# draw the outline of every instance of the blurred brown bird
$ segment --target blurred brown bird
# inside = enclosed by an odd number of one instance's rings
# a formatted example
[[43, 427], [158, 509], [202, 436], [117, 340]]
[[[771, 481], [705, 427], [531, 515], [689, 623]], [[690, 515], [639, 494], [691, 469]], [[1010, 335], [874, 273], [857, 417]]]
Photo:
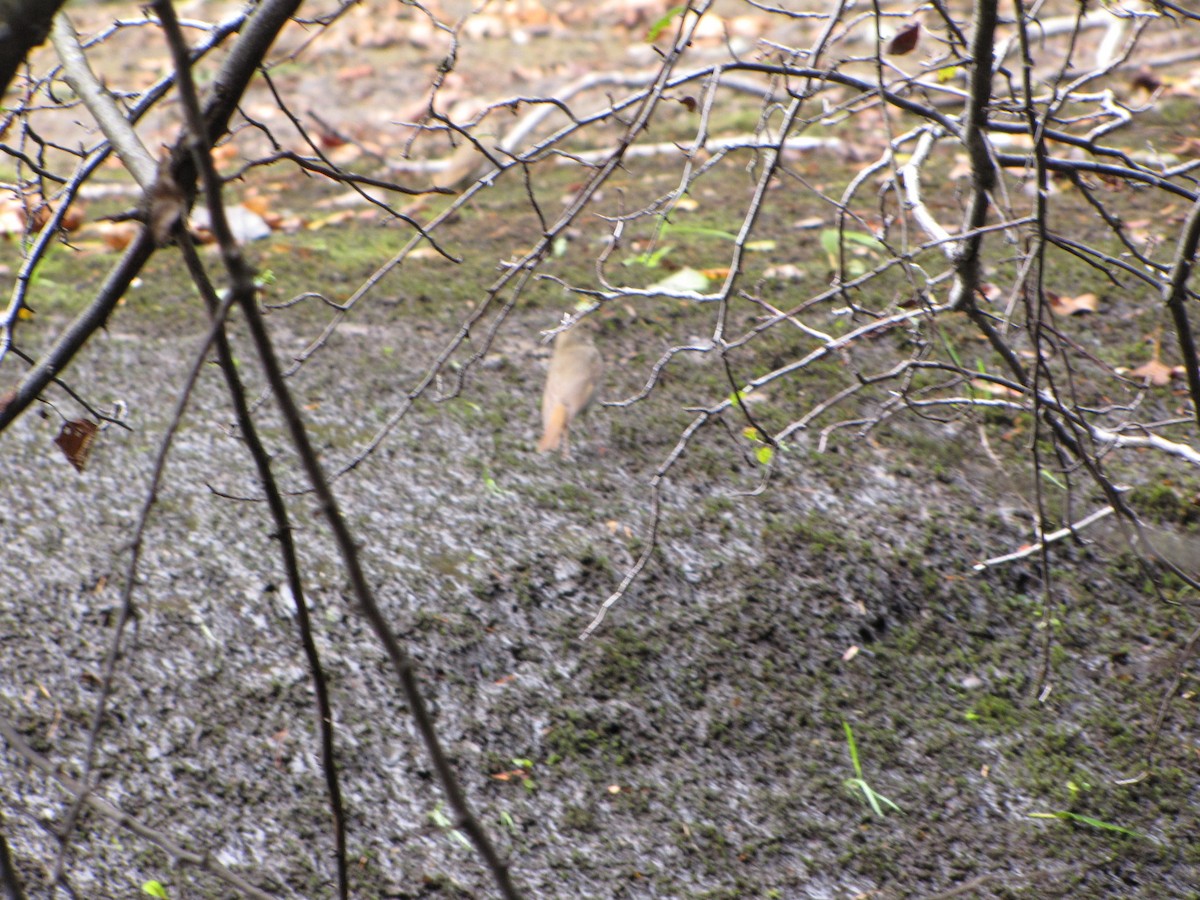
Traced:
[[543, 433], [537, 447], [539, 452], [561, 450], [563, 457], [569, 457], [569, 428], [571, 423], [590, 403], [603, 369], [603, 361], [586, 326], [578, 324], [556, 336], [542, 401]]

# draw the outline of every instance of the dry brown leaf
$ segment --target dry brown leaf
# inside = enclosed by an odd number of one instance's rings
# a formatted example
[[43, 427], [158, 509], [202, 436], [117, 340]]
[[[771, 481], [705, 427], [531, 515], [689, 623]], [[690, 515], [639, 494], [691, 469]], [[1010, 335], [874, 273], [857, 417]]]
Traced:
[[501, 9], [501, 15], [511, 23], [518, 26], [533, 29], [544, 29], [549, 27], [552, 21], [552, 14], [537, 0], [511, 0]]
[[64, 215], [62, 221], [62, 227], [69, 232], [73, 232], [77, 230], [84, 224], [86, 217], [86, 208], [82, 205], [77, 203], [71, 206]]
[[1171, 148], [1171, 152], [1182, 157], [1200, 157], [1200, 138], [1194, 137], [1187, 137], [1182, 142]]
[[1011, 388], [1005, 385], [982, 379], [975, 379], [970, 382], [972, 388], [982, 393], [988, 394], [995, 397], [1010, 397], [1019, 398], [1024, 395], [1021, 391]]
[[218, 168], [225, 164], [233, 162], [237, 159], [239, 152], [237, 145], [231, 141], [227, 142], [213, 148], [210, 154], [214, 163]]
[[985, 282], [979, 284], [978, 291], [982, 298], [991, 303], [995, 303], [1003, 297], [1003, 289], [993, 283]]
[[340, 224], [354, 217], [354, 210], [343, 210], [324, 217], [310, 221], [307, 226], [307, 230], [314, 231], [319, 230], [334, 225]]
[[1163, 81], [1154, 71], [1149, 65], [1142, 65], [1131, 78], [1131, 87], [1142, 90], [1148, 93], [1152, 93], [1163, 87]]
[[95, 227], [104, 245], [111, 250], [122, 251], [132, 242], [139, 232], [139, 225], [131, 220], [122, 222], [98, 222]]
[[19, 234], [24, 233], [25, 228], [24, 211], [21, 203], [14, 198], [6, 198], [0, 202], [0, 235]]
[[528, 773], [523, 769], [515, 769], [507, 771], [491, 774], [489, 777], [498, 781], [507, 782], [512, 780], [528, 778]]
[[[80, 204], [74, 204], [64, 214], [60, 224], [63, 229], [69, 232], [78, 229], [83, 223], [85, 216], [83, 208]], [[54, 215], [54, 208], [44, 203], [31, 210], [30, 219], [31, 228], [35, 231], [41, 231]]]
[[764, 270], [763, 275], [764, 279], [781, 280], [799, 280], [806, 277], [806, 273], [801, 267], [791, 263], [784, 263], [779, 265], [769, 266]]
[[1050, 304], [1052, 312], [1056, 315], [1064, 317], [1080, 313], [1097, 313], [1099, 301], [1097, 296], [1092, 293], [1085, 293], [1074, 297], [1070, 297], [1047, 290], [1045, 294]]
[[258, 193], [248, 195], [242, 198], [241, 202], [243, 206], [260, 216], [265, 216], [270, 210], [271, 198]]
[[65, 421], [59, 434], [54, 442], [60, 449], [77, 471], [82, 473], [86, 466], [95, 437], [98, 431], [98, 426], [90, 420], [80, 420]]
[[1138, 379], [1147, 380], [1151, 384], [1157, 386], [1168, 386], [1176, 369], [1163, 363], [1157, 359], [1153, 359], [1140, 366], [1127, 372], [1128, 375]]
[[920, 23], [913, 23], [895, 34], [888, 44], [886, 52], [891, 55], [905, 55], [916, 49], [920, 36]]
[[374, 74], [375, 70], [374, 66], [370, 63], [361, 63], [344, 67], [338, 70], [335, 75], [337, 80], [343, 82], [355, 81], [368, 78]]

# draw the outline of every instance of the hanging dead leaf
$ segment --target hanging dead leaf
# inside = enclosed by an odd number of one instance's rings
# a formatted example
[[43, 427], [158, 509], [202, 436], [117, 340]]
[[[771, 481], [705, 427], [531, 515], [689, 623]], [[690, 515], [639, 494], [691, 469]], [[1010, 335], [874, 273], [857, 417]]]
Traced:
[[1080, 313], [1097, 313], [1099, 301], [1097, 296], [1092, 293], [1085, 293], [1072, 298], [1047, 290], [1045, 294], [1050, 304], [1052, 312], [1056, 315], [1064, 317]]
[[94, 422], [83, 419], [66, 421], [63, 425], [59, 435], [55, 439], [55, 443], [78, 472], [82, 473], [85, 469], [94, 440], [99, 428]]
[[889, 43], [886, 52], [891, 55], [905, 55], [911, 52], [917, 47], [920, 36], [920, 23], [913, 23], [895, 34]]

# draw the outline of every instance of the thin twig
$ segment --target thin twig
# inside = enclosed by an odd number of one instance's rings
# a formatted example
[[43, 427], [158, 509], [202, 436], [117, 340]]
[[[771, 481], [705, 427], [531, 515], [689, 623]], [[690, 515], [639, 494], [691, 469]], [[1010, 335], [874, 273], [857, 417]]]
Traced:
[[210, 146], [187, 60], [186, 47], [169, 0], [156, 0], [154, 5], [162, 18], [180, 81], [180, 92], [191, 135], [189, 146], [199, 172], [213, 227], [230, 280], [229, 295], [242, 311], [265, 374], [324, 516], [332, 530], [356, 600], [387, 653], [439, 780], [458, 819], [456, 825], [466, 833], [486, 863], [503, 897], [518, 898], [507, 864], [501, 858], [474, 812], [441, 745], [429, 708], [421, 693], [412, 659], [393, 634], [368, 584], [357, 544], [339, 508], [310, 439], [298, 406], [285, 382], [275, 351], [256, 303], [253, 275], [230, 229], [221, 193], [223, 185], [208, 152]]
[[1041, 552], [1047, 546], [1064, 538], [1076, 535], [1078, 531], [1112, 514], [1115, 510], [1110, 506], [1105, 506], [1074, 523], [1050, 533], [1043, 535], [1042, 539], [1017, 551], [997, 557], [989, 558], [973, 565], [973, 569], [978, 572], [1007, 563], [1019, 560]]

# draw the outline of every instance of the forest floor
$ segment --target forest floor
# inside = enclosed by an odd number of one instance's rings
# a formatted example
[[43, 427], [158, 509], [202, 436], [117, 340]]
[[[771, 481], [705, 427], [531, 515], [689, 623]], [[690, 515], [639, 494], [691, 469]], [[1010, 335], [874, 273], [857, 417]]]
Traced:
[[[578, 638], [646, 546], [654, 475], [696, 412], [730, 393], [719, 359], [677, 363], [641, 402], [592, 409], [569, 460], [535, 454], [539, 397], [549, 351], [541, 338], [573, 301], [551, 282], [534, 283], [511, 311], [489, 313], [415, 404], [407, 398], [508, 261], [539, 234], [517, 178], [480, 193], [437, 233], [461, 264], [423, 253], [382, 281], [290, 379], [364, 556], [371, 588], [410, 653], [463, 786], [530, 898], [1196, 897], [1200, 876], [1200, 739], [1195, 661], [1178, 661], [1198, 623], [1194, 597], [1162, 566], [1137, 559], [1119, 527], [1103, 524], [1052, 547], [1047, 575], [1037, 555], [976, 571], [973, 564], [1028, 544], [1037, 507], [1020, 421], [897, 418], [866, 433], [801, 431], [773, 460], [769, 480], [737, 424], [704, 428], [660, 485], [661, 515], [651, 562], [589, 640]], [[150, 828], [238, 872], [278, 898], [332, 897], [331, 825], [314, 724], [313, 693], [265, 507], [214, 365], [204, 365], [166, 466], [141, 553], [132, 625], [97, 748], [98, 794]], [[78, 775], [153, 458], [208, 325], [175, 255], [164, 251], [66, 377], [92, 399], [124, 403], [130, 428], [101, 431], [86, 472], [77, 474], [54, 448], [58, 413], [27, 414], [0, 436], [0, 532], [8, 561], [0, 570], [0, 711], [45, 758]], [[291, 500], [319, 649], [332, 686], [355, 897], [491, 896], [490, 880], [451, 821], [384, 654], [352, 602], [338, 556], [269, 400], [259, 407], [264, 435]], [[345, 189], [270, 169], [230, 188], [298, 224], [246, 246], [253, 265], [271, 275], [263, 301], [276, 304], [309, 290], [342, 301], [408, 238], [374, 206], [348, 205]], [[172, 898], [229, 896], [228, 887], [88, 811], [72, 839], [66, 873], [77, 897], [133, 897], [145, 881], [161, 881]], [[608, 364], [601, 401], [635, 395], [664, 350], [712, 332], [713, 310], [662, 299], [602, 308], [596, 337]], [[31, 896], [43, 896], [67, 800], [49, 778], [8, 747], [0, 758], [0, 826]], [[35, 318], [20, 335], [34, 353], [97, 287], [116, 254], [87, 231], [49, 262]], [[1134, 460], [1119, 472], [1144, 501], [1164, 557], [1200, 559], [1195, 478], [1184, 484]], [[820, 290], [829, 274], [824, 252], [804, 229], [821, 206], [779, 186], [764, 231], [791, 244], [769, 262], [799, 266], [802, 277], [763, 288], [776, 298]], [[1107, 295], [1101, 313], [1063, 325], [1127, 354], [1165, 321], [1164, 312]], [[330, 308], [312, 299], [267, 314], [281, 356], [297, 357], [331, 319]], [[834, 360], [768, 399], [783, 422], [844, 384], [845, 361]], [[802, 354], [812, 341], [799, 333], [753, 344], [739, 360], [750, 373]], [[610, 183], [607, 192], [667, 190], [679, 172], [651, 158]], [[557, 274], [578, 281], [594, 262], [603, 227], [574, 232]], [[792, 159], [804, 177], [842, 186], [858, 167], [853, 154]], [[671, 265], [718, 265], [723, 248], [680, 237]], [[721, 225], [721, 199], [750, 183], [744, 175], [696, 193]], [[252, 349], [235, 322], [240, 370], [256, 395], [263, 388]], [[577, 175], [545, 171], [541, 199], [570, 196]], [[1167, 110], [1157, 122], [1164, 143], [1187, 129], [1187, 116]], [[361, 94], [389, 88], [383, 64], [372, 56]], [[760, 307], [732, 308], [730, 334], [754, 327]], [[330, 71], [279, 74], [318, 82], [354, 59], [324, 56]], [[1091, 228], [1083, 203], [1063, 196], [1064, 214]], [[435, 196], [408, 208], [419, 219], [449, 202]], [[1130, 194], [1129, 219], [1155, 217]]]

